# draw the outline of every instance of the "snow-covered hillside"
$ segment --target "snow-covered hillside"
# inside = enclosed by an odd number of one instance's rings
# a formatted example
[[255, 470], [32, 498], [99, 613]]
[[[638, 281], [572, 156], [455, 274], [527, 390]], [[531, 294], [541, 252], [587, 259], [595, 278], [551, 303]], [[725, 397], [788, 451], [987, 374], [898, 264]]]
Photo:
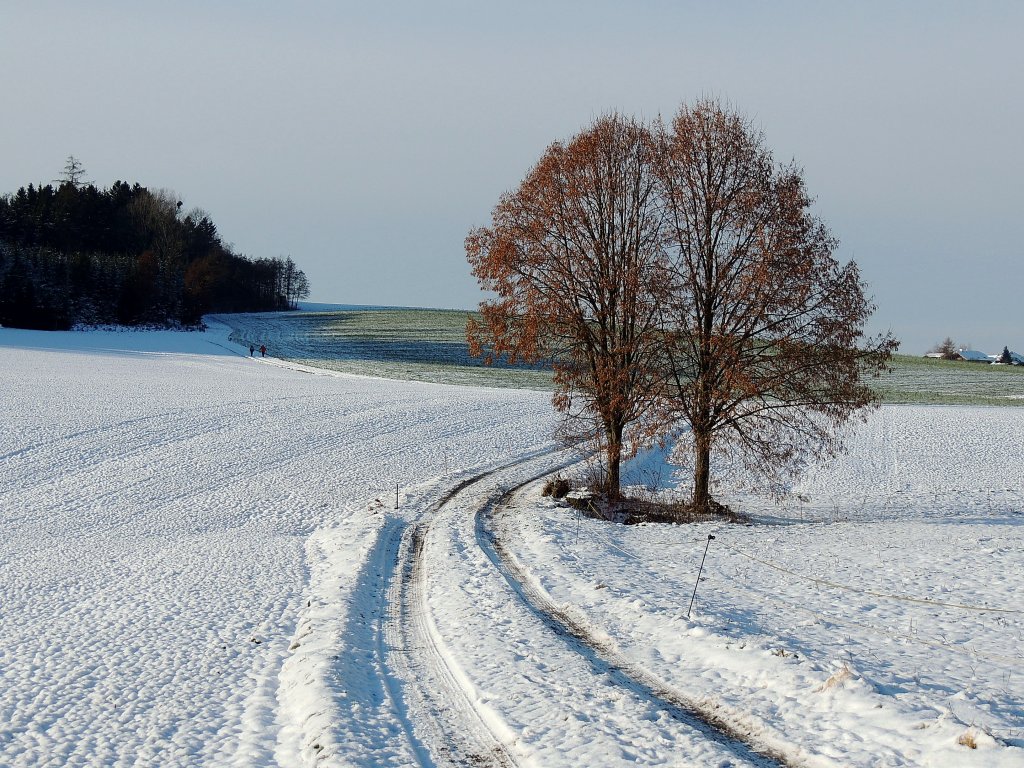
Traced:
[[[571, 459], [550, 449], [554, 416], [546, 393], [391, 381], [319, 371], [247, 354], [216, 324], [206, 333], [47, 333], [0, 329], [0, 716], [0, 766], [145, 766], [611, 765], [1024, 765], [1022, 550], [1024, 543], [1024, 442], [1012, 408], [885, 407], [852, 436], [850, 456], [813, 472], [798, 490], [810, 499], [778, 508], [745, 496], [730, 499], [762, 524], [623, 527], [581, 518], [519, 483]], [[708, 534], [714, 535], [692, 615], [685, 613]]]
[[[1024, 603], [1020, 590], [1024, 575], [1024, 435], [1012, 408], [887, 406], [850, 432], [847, 454], [812, 471], [793, 491], [803, 497], [779, 506], [736, 494], [728, 500], [755, 519], [756, 525], [719, 524], [609, 527], [539, 497], [529, 506], [533, 515], [508, 528], [522, 562], [556, 603], [574, 606], [583, 619], [611, 635], [628, 655], [692, 695], [812, 754], [838, 765], [1024, 765]], [[638, 481], [658, 477], [670, 486], [670, 470], [647, 458], [627, 470]], [[685, 617], [705, 547], [708, 551], [691, 618]], [[975, 751], [957, 744], [961, 738], [978, 743]]]
[[316, 375], [238, 353], [215, 326], [206, 334], [149, 332], [40, 333], [0, 328], [0, 597], [0, 765], [25, 766], [271, 764], [277, 738], [276, 687], [308, 581], [306, 544], [313, 531], [360, 513], [377, 495], [393, 506], [396, 482], [403, 491], [459, 468], [503, 461], [549, 440], [551, 417], [546, 394], [423, 385], [348, 376]]

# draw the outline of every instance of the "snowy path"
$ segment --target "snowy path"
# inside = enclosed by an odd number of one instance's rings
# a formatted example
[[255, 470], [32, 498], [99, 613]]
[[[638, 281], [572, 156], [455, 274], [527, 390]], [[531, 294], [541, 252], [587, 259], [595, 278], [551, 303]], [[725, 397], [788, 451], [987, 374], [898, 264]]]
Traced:
[[733, 720], [681, 691], [624, 655], [603, 631], [589, 625], [572, 606], [559, 605], [539, 585], [536, 579], [511, 550], [509, 540], [513, 538], [508, 517], [515, 497], [508, 492], [494, 503], [478, 509], [475, 521], [477, 542], [505, 578], [512, 590], [554, 633], [563, 637], [568, 645], [600, 667], [619, 684], [707, 739], [721, 745], [742, 763], [760, 766], [803, 764], [808, 756], [800, 750], [791, 748], [780, 734], [767, 734], [764, 729], [751, 729], [749, 721]]
[[403, 528], [395, 554], [390, 586], [378, 617], [378, 650], [390, 693], [391, 704], [400, 714], [403, 725], [419, 764], [425, 768], [435, 765], [482, 765], [513, 766], [517, 764], [509, 749], [488, 726], [487, 720], [476, 708], [460, 681], [464, 676], [463, 670], [446, 658], [445, 648], [436, 637], [426, 610], [427, 588], [426, 574], [432, 566], [425, 558], [424, 542], [434, 518], [461, 491], [488, 478], [494, 471], [472, 477], [459, 483], [413, 523]]
[[[414, 490], [398, 511], [380, 506], [370, 541], [340, 527], [333, 537], [332, 563], [361, 559], [364, 573], [353, 583], [339, 585], [335, 577], [314, 579], [309, 611], [299, 621], [291, 656], [282, 675], [285, 707], [295, 725], [288, 750], [277, 754], [282, 764], [330, 765], [511, 766], [598, 765], [774, 766], [780, 764], [695, 717], [666, 695], [666, 686], [634, 679], [622, 668], [556, 626], [523, 597], [525, 590], [504, 572], [476, 525], [480, 514], [526, 478], [549, 473], [567, 460], [564, 456], [541, 455], [507, 466]], [[343, 615], [329, 616], [322, 602], [340, 587]]]
[[[405, 694], [395, 696], [411, 738], [411, 749], [421, 765], [614, 765], [624, 763], [688, 765], [777, 765], [775, 761], [756, 754], [748, 747], [701, 722], [650, 687], [636, 681], [555, 626], [523, 598], [523, 589], [497, 567], [492, 553], [477, 534], [476, 518], [513, 484], [521, 484], [526, 467], [480, 476], [411, 525], [403, 569], [411, 578], [411, 603], [402, 601], [396, 618], [411, 627], [393, 634], [400, 642], [387, 648], [383, 665], [396, 675]], [[555, 467], [551, 459], [535, 462], [528, 475], [549, 472]], [[402, 660], [391, 666], [388, 657]], [[401, 600], [401, 589], [391, 593]]]

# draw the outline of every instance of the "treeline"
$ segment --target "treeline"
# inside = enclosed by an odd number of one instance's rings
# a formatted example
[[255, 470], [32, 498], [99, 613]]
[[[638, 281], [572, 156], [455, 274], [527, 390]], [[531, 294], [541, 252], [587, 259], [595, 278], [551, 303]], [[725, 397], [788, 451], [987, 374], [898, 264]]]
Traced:
[[293, 309], [310, 292], [307, 278], [290, 258], [248, 258], [222, 242], [214, 222], [199, 209], [184, 214], [174, 195], [119, 181], [107, 189], [80, 183], [73, 177], [54, 186], [29, 186], [0, 198], [0, 325], [40, 329], [66, 329], [76, 324], [108, 324], [182, 326], [196, 325], [204, 313]]

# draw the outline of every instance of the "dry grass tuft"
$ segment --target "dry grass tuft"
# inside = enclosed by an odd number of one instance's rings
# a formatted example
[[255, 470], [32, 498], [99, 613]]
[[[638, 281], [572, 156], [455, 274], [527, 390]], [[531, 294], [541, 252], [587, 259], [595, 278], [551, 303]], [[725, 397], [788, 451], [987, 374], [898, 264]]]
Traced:
[[847, 664], [843, 664], [842, 668], [833, 673], [824, 683], [815, 689], [816, 692], [822, 692], [841, 687], [844, 682], [854, 677], [854, 673]]
[[970, 728], [958, 737], [957, 743], [960, 745], [965, 746], [971, 749], [977, 749], [978, 745], [976, 731], [972, 728]]

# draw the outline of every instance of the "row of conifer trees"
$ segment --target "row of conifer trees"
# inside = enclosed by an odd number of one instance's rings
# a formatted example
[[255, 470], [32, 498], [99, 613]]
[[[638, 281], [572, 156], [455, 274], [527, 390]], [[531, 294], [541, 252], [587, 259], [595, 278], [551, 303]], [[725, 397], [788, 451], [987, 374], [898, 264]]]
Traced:
[[106, 324], [186, 326], [196, 325], [204, 313], [290, 309], [309, 294], [308, 279], [290, 258], [251, 258], [237, 253], [222, 241], [213, 221], [201, 209], [185, 213], [174, 195], [119, 181], [105, 190], [72, 177], [54, 185], [29, 185], [0, 198], [0, 326], [62, 330], [77, 324]]

